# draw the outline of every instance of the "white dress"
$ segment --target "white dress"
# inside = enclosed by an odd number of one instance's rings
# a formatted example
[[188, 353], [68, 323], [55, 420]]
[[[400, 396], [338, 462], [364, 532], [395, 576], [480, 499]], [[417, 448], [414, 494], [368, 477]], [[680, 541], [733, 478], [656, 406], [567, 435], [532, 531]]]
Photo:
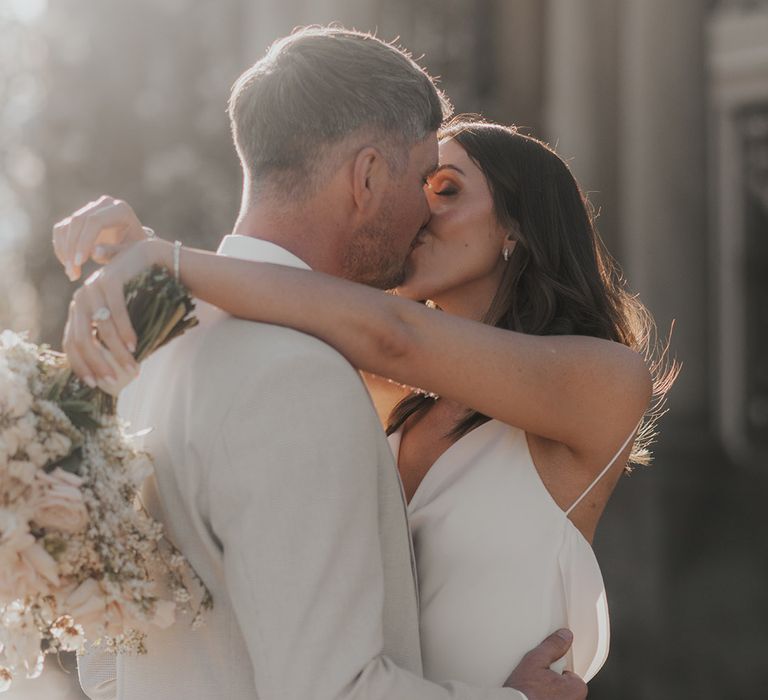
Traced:
[[[415, 492], [408, 508], [416, 556], [420, 597], [420, 628], [425, 678], [436, 681], [456, 680], [474, 685], [501, 686], [525, 654], [558, 628], [566, 627], [574, 631], [574, 644], [568, 655], [553, 667], [572, 670], [588, 682], [604, 664], [609, 649], [609, 618], [604, 583], [593, 549], [567, 515], [609, 469], [630, 441], [631, 435], [610, 463], [566, 513], [556, 504], [541, 480], [530, 455], [524, 431], [492, 419], [463, 436], [436, 460]], [[396, 458], [399, 454], [400, 430], [388, 438]]]

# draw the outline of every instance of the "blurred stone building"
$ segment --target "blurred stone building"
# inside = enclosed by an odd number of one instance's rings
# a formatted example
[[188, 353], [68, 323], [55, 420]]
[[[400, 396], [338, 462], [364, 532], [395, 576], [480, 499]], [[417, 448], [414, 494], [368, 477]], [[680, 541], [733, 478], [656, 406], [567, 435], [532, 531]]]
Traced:
[[402, 42], [437, 76], [459, 111], [481, 112], [491, 119], [522, 125], [557, 146], [598, 208], [600, 232], [636, 290], [653, 312], [663, 337], [675, 320], [671, 349], [684, 366], [662, 423], [655, 465], [622, 480], [595, 541], [609, 593], [614, 634], [609, 662], [591, 685], [590, 698], [632, 700], [743, 699], [763, 696], [768, 642], [763, 622], [768, 618], [765, 498], [768, 494], [768, 163], [768, 0], [223, 0], [214, 4], [187, 0], [136, 0], [130, 4], [104, 0], [55, 0], [40, 20], [43, 54], [36, 64], [42, 107], [21, 126], [16, 155], [5, 153], [3, 176], [13, 181], [17, 205], [25, 214], [27, 273], [38, 293], [0, 307], [42, 308], [41, 337], [57, 342], [70, 288], [48, 251], [51, 223], [105, 190], [133, 202], [142, 218], [162, 234], [210, 246], [231, 227], [238, 202], [239, 177], [223, 111], [230, 84], [242, 69], [260, 57], [269, 42], [297, 25], [336, 20]]

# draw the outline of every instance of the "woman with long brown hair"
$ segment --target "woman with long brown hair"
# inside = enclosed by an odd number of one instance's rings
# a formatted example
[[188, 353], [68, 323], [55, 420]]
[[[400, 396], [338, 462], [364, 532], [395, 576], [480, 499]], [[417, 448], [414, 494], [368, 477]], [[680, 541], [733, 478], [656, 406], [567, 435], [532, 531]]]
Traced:
[[[413, 244], [403, 284], [390, 294], [327, 275], [183, 248], [180, 255], [180, 277], [193, 295], [237, 317], [296, 328], [330, 343], [362, 372], [390, 437], [407, 500], [419, 575], [421, 634], [426, 678], [501, 686], [524, 653], [560, 626], [574, 630], [574, 648], [560, 664], [589, 680], [606, 660], [609, 634], [605, 589], [591, 543], [598, 521], [622, 472], [632, 463], [647, 464], [655, 416], [674, 375], [654, 352], [652, 322], [643, 305], [629, 292], [596, 233], [589, 205], [565, 163], [545, 144], [512, 128], [464, 117], [452, 121], [440, 133], [440, 164], [424, 185], [432, 216]], [[119, 361], [130, 357], [131, 331], [121, 304], [122, 283], [150, 264], [173, 266], [173, 245], [152, 239], [121, 253], [85, 287], [71, 308], [65, 347], [78, 373], [101, 381], [111, 370], [89, 349], [90, 333], [73, 335], [72, 328], [89, 328], [94, 309], [107, 303], [114, 327], [101, 338]]]

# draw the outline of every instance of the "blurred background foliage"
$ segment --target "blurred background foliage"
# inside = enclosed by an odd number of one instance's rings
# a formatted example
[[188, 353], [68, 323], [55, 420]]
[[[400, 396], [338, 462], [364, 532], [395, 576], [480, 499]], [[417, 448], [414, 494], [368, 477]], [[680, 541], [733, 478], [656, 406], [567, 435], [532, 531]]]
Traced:
[[[225, 110], [229, 87], [242, 69], [238, 52], [226, 50], [238, 33], [240, 3], [229, 0], [194, 5], [172, 0], [137, 0], [127, 3], [62, 0], [49, 4], [17, 0], [0, 14], [3, 58], [0, 69], [3, 91], [2, 167], [0, 188], [2, 245], [20, 253], [3, 257], [10, 285], [4, 298], [13, 297], [14, 314], [2, 317], [3, 325], [28, 329], [43, 340], [57, 344], [72, 288], [51, 256], [50, 231], [53, 223], [105, 192], [132, 202], [140, 218], [160, 231], [170, 232], [190, 243], [211, 246], [230, 227], [239, 202], [239, 167], [230, 145]], [[19, 285], [19, 272], [26, 268], [27, 284]], [[23, 255], [26, 265], [18, 265], [18, 254]], [[39, 13], [27, 8], [39, 4]]]

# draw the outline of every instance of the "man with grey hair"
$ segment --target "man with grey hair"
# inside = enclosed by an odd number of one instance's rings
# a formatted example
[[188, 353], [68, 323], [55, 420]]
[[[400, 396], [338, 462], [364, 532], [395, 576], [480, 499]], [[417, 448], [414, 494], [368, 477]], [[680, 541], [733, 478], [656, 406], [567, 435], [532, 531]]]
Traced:
[[[459, 683], [435, 684], [422, 679], [415, 572], [403, 494], [392, 455], [360, 376], [336, 351], [315, 338], [290, 329], [238, 320], [211, 308], [203, 308], [200, 326], [155, 355], [121, 398], [121, 411], [136, 430], [152, 427], [145, 446], [156, 460], [156, 475], [146, 488], [147, 505], [211, 589], [215, 604], [203, 629], [193, 632], [182, 623], [148, 635], [149, 655], [112, 658], [90, 652], [80, 662], [81, 683], [91, 698], [215, 698], [407, 700], [574, 700], [586, 696], [586, 687], [575, 675], [550, 672], [549, 665], [569, 649], [568, 634], [554, 635], [525, 657], [504, 688], [475, 688]], [[242, 206], [232, 234], [223, 238], [219, 254], [316, 270], [382, 288], [399, 285], [413, 241], [430, 216], [422, 184], [437, 165], [436, 131], [450, 107], [428, 76], [403, 52], [364, 33], [315, 26], [281, 39], [235, 83], [229, 107], [234, 140], [244, 171]], [[79, 242], [65, 254], [72, 277], [105, 226], [123, 228], [126, 239], [143, 235], [138, 220], [124, 204], [104, 197], [69, 220], [66, 237]]]

